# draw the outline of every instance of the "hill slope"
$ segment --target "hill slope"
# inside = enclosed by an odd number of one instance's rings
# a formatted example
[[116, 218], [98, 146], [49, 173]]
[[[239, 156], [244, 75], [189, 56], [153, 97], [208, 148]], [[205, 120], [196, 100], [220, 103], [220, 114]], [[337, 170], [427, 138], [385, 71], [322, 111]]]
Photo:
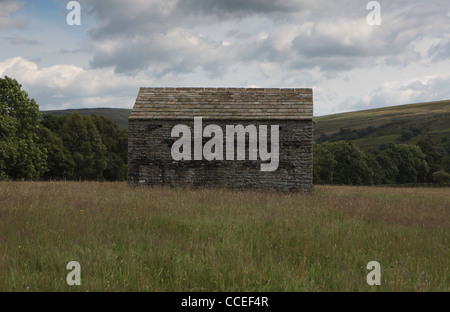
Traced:
[[131, 109], [109, 108], [94, 108], [92, 109], [77, 109], [59, 110], [43, 111], [40, 113], [56, 116], [61, 116], [65, 114], [72, 114], [76, 112], [83, 116], [88, 115], [95, 114], [109, 118], [115, 120], [118, 124], [120, 128], [128, 128], [128, 117], [131, 113]]
[[450, 139], [450, 100], [443, 101], [422, 103], [388, 107], [354, 112], [315, 117], [314, 139], [319, 143], [326, 141], [336, 141], [342, 139], [346, 139], [352, 141], [361, 148], [366, 149], [379, 147], [381, 144], [394, 143], [407, 143], [414, 144], [426, 137], [428, 137], [437, 144], [444, 142]]
[[[429, 137], [437, 144], [450, 140], [450, 100], [431, 102], [396, 106], [360, 111], [315, 117], [314, 139], [319, 143], [326, 141], [334, 141], [345, 139], [352, 141], [362, 149], [378, 148], [381, 144], [394, 143], [409, 143], [414, 144], [425, 137]], [[44, 111], [41, 113], [57, 116], [77, 112], [83, 115], [96, 114], [111, 118], [117, 122], [121, 128], [126, 128], [128, 124], [128, 119], [131, 109], [106, 108], [96, 108], [92, 109], [79, 109]]]

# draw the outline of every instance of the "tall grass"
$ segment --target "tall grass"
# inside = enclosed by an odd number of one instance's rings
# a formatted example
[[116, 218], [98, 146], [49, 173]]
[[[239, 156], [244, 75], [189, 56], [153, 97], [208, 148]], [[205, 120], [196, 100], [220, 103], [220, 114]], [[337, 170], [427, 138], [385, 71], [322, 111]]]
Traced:
[[[0, 184], [0, 291], [450, 291], [450, 189], [401, 189], [360, 187], [316, 186], [312, 194], [283, 194], [213, 189], [128, 188], [125, 183], [67, 182], [5, 182]], [[73, 260], [81, 264], [81, 286], [68, 286], [66, 264]], [[368, 286], [366, 264], [377, 260], [381, 265], [381, 286]]]

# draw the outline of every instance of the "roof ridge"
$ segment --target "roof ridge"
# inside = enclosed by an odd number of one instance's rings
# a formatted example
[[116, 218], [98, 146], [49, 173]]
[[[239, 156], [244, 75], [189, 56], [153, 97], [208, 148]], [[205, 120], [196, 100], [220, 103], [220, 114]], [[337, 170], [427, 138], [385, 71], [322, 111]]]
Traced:
[[313, 90], [309, 88], [225, 88], [179, 87], [141, 87], [134, 106], [129, 118], [160, 119], [190, 119], [197, 116], [202, 116], [209, 119], [312, 119], [313, 113]]

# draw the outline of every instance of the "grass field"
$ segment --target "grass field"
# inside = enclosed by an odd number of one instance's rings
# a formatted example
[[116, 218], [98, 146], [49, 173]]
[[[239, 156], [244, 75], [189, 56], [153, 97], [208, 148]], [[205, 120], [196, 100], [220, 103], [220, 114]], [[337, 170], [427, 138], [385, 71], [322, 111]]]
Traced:
[[[328, 186], [316, 186], [311, 195], [244, 192], [221, 189], [130, 188], [124, 183], [68, 182], [2, 182], [0, 186], [0, 291], [294, 291], [450, 291], [450, 188], [391, 188]], [[67, 286], [67, 263], [74, 260], [81, 264], [81, 286]], [[378, 261], [381, 266], [381, 286], [368, 286], [365, 279], [370, 271], [366, 268], [369, 261]]]

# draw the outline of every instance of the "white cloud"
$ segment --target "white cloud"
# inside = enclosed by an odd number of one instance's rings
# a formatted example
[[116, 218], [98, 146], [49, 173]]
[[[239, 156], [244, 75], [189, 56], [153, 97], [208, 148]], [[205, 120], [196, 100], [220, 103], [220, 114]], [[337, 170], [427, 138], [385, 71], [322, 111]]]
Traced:
[[97, 42], [92, 41], [96, 54], [90, 63], [93, 68], [113, 67], [119, 73], [136, 73], [150, 68], [155, 75], [164, 75], [170, 72], [181, 73], [193, 72], [196, 68], [200, 67], [213, 75], [217, 74], [223, 64], [231, 59], [234, 54], [230, 48], [230, 44], [224, 44], [218, 41], [214, 41], [197, 33], [193, 33], [181, 28], [176, 28], [164, 33], [159, 33], [148, 36], [139, 36], [126, 40], [115, 39]]
[[[0, 28], [9, 32], [0, 36], [1, 45], [0, 74], [16, 78], [42, 107], [94, 107], [99, 106], [132, 107], [139, 86], [211, 86], [314, 87], [315, 111], [320, 114], [421, 101], [447, 99], [450, 95], [447, 85], [450, 62], [449, 17], [445, 8], [449, 0], [381, 1], [382, 25], [377, 27], [366, 25], [367, 2], [334, 0], [226, 0], [86, 0], [82, 2], [83, 28], [66, 27], [59, 29], [56, 22], [46, 23], [30, 12], [31, 2], [20, 12], [21, 2], [12, 0], [0, 0]], [[29, 18], [31, 24], [23, 30], [26, 20], [18, 20], [16, 16]], [[46, 5], [54, 5], [55, 1], [47, 0]]]
[[22, 37], [18, 36], [6, 36], [5, 39], [9, 41], [11, 45], [38, 45], [39, 43], [39, 41], [32, 39], [26, 39]]
[[435, 75], [419, 77], [405, 81], [389, 81], [375, 88], [367, 94], [359, 97], [350, 97], [336, 106], [342, 111], [350, 111], [397, 105], [424, 102], [436, 101], [450, 98], [450, 74], [442, 75]]
[[[90, 31], [92, 49], [94, 54], [91, 64], [94, 68], [113, 67], [119, 73], [127, 72], [132, 73], [150, 68], [155, 71], [164, 73], [171, 72], [179, 73], [194, 72], [200, 66], [204, 71], [204, 75], [215, 76], [225, 74], [227, 65], [242, 61], [240, 54], [245, 58], [245, 49], [246, 43], [242, 41], [232, 42], [225, 39], [232, 29], [222, 28], [230, 20], [229, 27], [236, 27], [236, 22], [251, 19], [255, 16], [277, 14], [289, 14], [306, 10], [311, 5], [309, 1], [302, 1], [292, 0], [284, 1], [262, 0], [237, 1], [207, 0], [164, 1], [160, 0], [149, 1], [133, 0], [125, 2], [116, 0], [111, 1], [86, 1], [92, 13], [96, 15], [99, 21], [98, 26]], [[257, 36], [258, 40], [264, 41], [269, 35], [262, 30]], [[282, 50], [284, 42], [280, 41], [277, 47]], [[208, 32], [211, 28], [216, 29], [215, 33]], [[287, 29], [280, 29], [280, 32], [291, 31]], [[208, 35], [201, 35], [203, 29]]]
[[36, 99], [42, 110], [55, 109], [60, 109], [72, 107], [127, 107], [131, 108], [134, 103], [139, 87], [153, 85], [158, 85], [156, 82], [142, 75], [138, 75], [135, 77], [124, 76], [115, 74], [112, 70], [96, 69], [85, 69], [71, 65], [57, 65], [41, 68], [35, 63], [29, 60], [20, 57], [16, 57], [0, 62], [0, 77], [7, 76], [15, 79], [23, 85], [23, 89], [28, 92], [29, 96]]
[[277, 63], [271, 63], [267, 62], [265, 63], [261, 63], [259, 66], [259, 67], [264, 75], [267, 77], [269, 77], [273, 76], [277, 73], [278, 69]]
[[[422, 0], [411, 2], [405, 0], [382, 3], [383, 23], [378, 27], [369, 26], [366, 21], [368, 12], [364, 3], [349, 1], [275, 1], [263, 0], [239, 1], [204, 0], [168, 1], [157, 0], [151, 1], [133, 0], [125, 2], [100, 0], [87, 2], [99, 20], [99, 26], [91, 31], [92, 45], [94, 57], [91, 63], [93, 67], [113, 67], [119, 72], [133, 72], [150, 68], [166, 72], [171, 71], [183, 73], [193, 72], [205, 62], [206, 75], [223, 75], [228, 67], [222, 65], [243, 62], [271, 63], [276, 62], [288, 69], [307, 69], [318, 68], [327, 75], [379, 63], [385, 63], [390, 66], [404, 66], [419, 59], [420, 55], [413, 51], [415, 41], [424, 36], [441, 36], [450, 26], [450, 21], [442, 9], [443, 1], [430, 2]], [[258, 21], [259, 16], [264, 16], [268, 23], [267, 29], [257, 31], [248, 29], [238, 29], [240, 21]], [[214, 28], [217, 32], [201, 38], [200, 29]], [[234, 41], [224, 41], [223, 37], [234, 35]], [[246, 37], [239, 40], [237, 36], [245, 33]]]
[[444, 37], [440, 38], [438, 42], [430, 47], [428, 51], [429, 54], [433, 59], [438, 61], [450, 58], [450, 33], [449, 33]]
[[22, 8], [23, 4], [16, 0], [0, 0], [0, 29], [15, 28], [22, 28], [26, 26], [27, 22], [26, 20], [18, 19], [13, 16], [15, 12], [16, 12]]

